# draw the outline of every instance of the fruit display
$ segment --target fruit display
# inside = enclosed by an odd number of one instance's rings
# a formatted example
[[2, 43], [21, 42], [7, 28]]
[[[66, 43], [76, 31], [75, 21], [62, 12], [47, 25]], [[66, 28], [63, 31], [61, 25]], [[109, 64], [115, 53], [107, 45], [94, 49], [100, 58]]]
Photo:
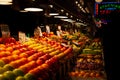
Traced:
[[88, 70], [84, 71], [86, 70], [83, 70], [79, 71], [74, 71], [68, 74], [71, 76], [72, 76], [72, 80], [106, 80], [104, 73], [105, 72], [99, 71], [90, 71]]
[[69, 73], [69, 74], [73, 80], [87, 80], [85, 79], [91, 80], [95, 80], [93, 79], [98, 80], [106, 80], [106, 78], [104, 68], [104, 62], [102, 49], [102, 45], [99, 39], [94, 39], [88, 42], [86, 42], [85, 46], [82, 50], [81, 55], [80, 53], [77, 57], [77, 60], [75, 66], [74, 65], [74, 70]]
[[[29, 41], [22, 43], [14, 43], [4, 44], [0, 44], [1, 48], [0, 46], [0, 80], [46, 80], [51, 79], [51, 75], [53, 79], [54, 78], [56, 77], [56, 71], [59, 71], [60, 67], [64, 65], [60, 65], [63, 64], [61, 60], [63, 59], [65, 60], [70, 59], [71, 56], [68, 55], [73, 55], [73, 48], [71, 47], [67, 47], [63, 46], [58, 42], [51, 40], [43, 38], [42, 38], [39, 40], [31, 38], [30, 41]], [[69, 57], [65, 57], [68, 56], [70, 56]], [[57, 72], [58, 74], [60, 73], [58, 72]]]
[[16, 41], [13, 37], [3, 38], [1, 37], [0, 39], [0, 43], [4, 44], [8, 44], [12, 42], [12, 43], [16, 43]]
[[102, 45], [99, 39], [93, 39], [93, 40], [81, 33], [69, 34], [70, 33], [65, 34], [60, 37], [57, 36], [52, 33], [48, 34], [44, 32], [43, 33], [43, 37], [35, 38], [29, 38], [26, 42], [22, 43], [16, 41], [15, 43], [0, 44], [0, 80], [61, 80], [61, 78], [66, 76], [67, 75], [72, 76], [70, 77], [74, 80], [80, 79], [83, 80], [87, 78], [88, 79], [92, 80], [93, 79], [100, 80], [104, 80], [105, 78], [103, 57], [102, 50]]
[[100, 40], [95, 38], [96, 39], [91, 40], [89, 44], [88, 42], [85, 46], [85, 48], [84, 48], [82, 53], [85, 54], [102, 54], [103, 51], [102, 52], [102, 48], [103, 50], [101, 42]]
[[76, 69], [82, 70], [80, 69], [85, 70], [103, 70], [103, 60], [101, 55], [100, 54], [94, 55], [89, 54], [87, 55], [79, 55], [76, 65]]

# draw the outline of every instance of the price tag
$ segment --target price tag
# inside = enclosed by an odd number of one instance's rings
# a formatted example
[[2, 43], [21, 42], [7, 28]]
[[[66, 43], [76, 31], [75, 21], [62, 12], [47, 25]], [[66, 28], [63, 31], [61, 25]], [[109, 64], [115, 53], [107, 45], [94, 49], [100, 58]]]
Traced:
[[2, 37], [5, 38], [9, 37], [10, 36], [10, 32], [4, 31], [2, 31]]
[[59, 30], [61, 30], [61, 26], [59, 24], [58, 29]]
[[77, 29], [75, 29], [75, 33], [77, 33]]
[[68, 47], [70, 46], [64, 43], [61, 43], [62, 46]]
[[46, 31], [49, 35], [50, 33], [50, 28], [47, 24], [46, 26]]
[[60, 32], [59, 31], [55, 31], [57, 32], [57, 36], [61, 37], [60, 36]]
[[4, 38], [6, 38], [10, 36], [10, 32], [9, 27], [7, 24], [0, 24], [1, 31], [3, 39]]
[[24, 33], [20, 31], [18, 33], [20, 43], [22, 43], [26, 41], [26, 37], [25, 33]]
[[42, 33], [42, 31], [40, 27], [37, 27], [39, 31], [39, 36], [43, 36]]

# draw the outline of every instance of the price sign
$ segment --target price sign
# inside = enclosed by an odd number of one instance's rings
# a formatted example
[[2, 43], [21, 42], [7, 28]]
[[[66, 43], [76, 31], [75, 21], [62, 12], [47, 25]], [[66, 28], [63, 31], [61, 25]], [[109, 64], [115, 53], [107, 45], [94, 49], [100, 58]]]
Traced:
[[95, 6], [95, 16], [98, 15], [107, 15], [111, 13], [112, 11], [117, 10], [119, 13], [120, 11], [120, 2], [103, 2], [99, 3], [96, 3]]
[[50, 33], [50, 26], [46, 25], [46, 31], [49, 35]]
[[94, 12], [94, 16], [99, 18], [102, 19], [103, 19], [107, 22], [111, 21], [109, 17], [109, 14], [114, 11], [118, 11], [116, 12], [120, 13], [120, 2], [102, 2], [100, 3], [95, 3], [95, 7], [94, 10], [95, 8]]
[[26, 36], [24, 32], [19, 31], [18, 34], [20, 43], [22, 43], [26, 41]]
[[37, 27], [39, 31], [39, 36], [42, 36], [42, 31], [40, 27], [39, 26]]
[[3, 39], [4, 38], [6, 38], [10, 36], [10, 32], [9, 27], [7, 24], [0, 24], [1, 31]]
[[56, 31], [58, 37], [59, 36], [60, 38], [60, 32], [58, 31]]

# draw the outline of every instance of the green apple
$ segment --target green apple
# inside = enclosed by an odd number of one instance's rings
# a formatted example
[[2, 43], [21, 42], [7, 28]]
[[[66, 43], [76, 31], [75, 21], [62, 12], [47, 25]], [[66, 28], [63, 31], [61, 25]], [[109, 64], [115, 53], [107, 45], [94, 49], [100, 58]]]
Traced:
[[5, 71], [3, 67], [0, 67], [0, 74], [4, 73]]
[[3, 67], [5, 71], [12, 71], [14, 68], [9, 64], [5, 64]]
[[3, 67], [5, 65], [4, 61], [0, 60], [0, 67]]
[[36, 80], [35, 76], [33, 74], [29, 73], [28, 73], [24, 75], [25, 80]]
[[7, 71], [2, 74], [9, 80], [15, 80], [16, 76], [12, 71]]
[[24, 80], [26, 79], [22, 76], [18, 76], [18, 78], [17, 76], [15, 80]]
[[8, 80], [4, 75], [0, 74], [0, 80]]
[[16, 68], [16, 69], [13, 70], [13, 73], [17, 76], [24, 76], [24, 72], [21, 70]]

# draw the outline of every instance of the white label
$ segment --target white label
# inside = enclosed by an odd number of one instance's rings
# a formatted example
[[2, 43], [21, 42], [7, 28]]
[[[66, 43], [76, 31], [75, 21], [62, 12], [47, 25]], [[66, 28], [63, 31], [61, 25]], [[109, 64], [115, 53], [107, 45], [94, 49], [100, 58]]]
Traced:
[[47, 24], [46, 26], [46, 31], [49, 35], [50, 33], [50, 28]]
[[60, 36], [60, 32], [59, 31], [55, 31], [57, 32], [57, 36], [61, 37]]
[[42, 31], [40, 27], [37, 27], [40, 33], [39, 36], [42, 36]]
[[75, 33], [77, 33], [77, 29], [75, 29]]
[[25, 33], [24, 33], [20, 31], [18, 33], [20, 43], [21, 43], [25, 42], [26, 38], [26, 37]]

